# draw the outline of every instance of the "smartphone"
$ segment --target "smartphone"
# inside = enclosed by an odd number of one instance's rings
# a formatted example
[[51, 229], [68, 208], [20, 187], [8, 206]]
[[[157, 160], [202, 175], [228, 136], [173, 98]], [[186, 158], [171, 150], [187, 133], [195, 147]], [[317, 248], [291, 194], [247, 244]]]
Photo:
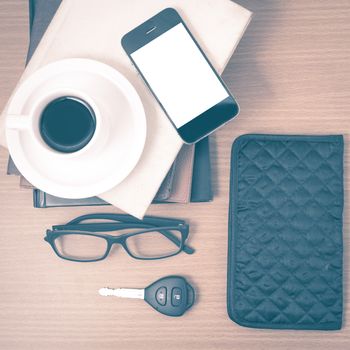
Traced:
[[125, 51], [174, 126], [185, 143], [194, 143], [205, 137], [236, 116], [239, 112], [239, 106], [230, 92], [211, 64], [176, 10], [172, 8], [167, 8], [123, 36], [121, 43]]

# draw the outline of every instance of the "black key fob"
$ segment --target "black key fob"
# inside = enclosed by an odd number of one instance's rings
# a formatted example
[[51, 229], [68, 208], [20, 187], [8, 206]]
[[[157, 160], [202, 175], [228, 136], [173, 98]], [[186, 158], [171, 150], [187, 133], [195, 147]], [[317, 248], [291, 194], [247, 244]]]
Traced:
[[186, 279], [180, 276], [168, 276], [158, 280], [150, 285], [145, 290], [144, 300], [155, 309], [161, 313], [168, 316], [177, 317], [183, 315], [194, 304], [195, 298], [195, 292], [193, 288], [186, 280]]

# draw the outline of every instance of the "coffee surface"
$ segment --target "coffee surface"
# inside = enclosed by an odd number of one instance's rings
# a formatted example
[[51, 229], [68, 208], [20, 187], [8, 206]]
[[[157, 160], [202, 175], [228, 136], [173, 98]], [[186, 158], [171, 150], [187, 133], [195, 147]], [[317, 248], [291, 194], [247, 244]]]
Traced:
[[62, 97], [52, 101], [46, 106], [41, 115], [40, 124], [40, 132], [45, 143], [55, 150], [68, 153], [78, 151], [87, 145], [91, 139], [94, 133], [96, 124], [95, 116], [91, 107], [84, 101], [75, 97]]

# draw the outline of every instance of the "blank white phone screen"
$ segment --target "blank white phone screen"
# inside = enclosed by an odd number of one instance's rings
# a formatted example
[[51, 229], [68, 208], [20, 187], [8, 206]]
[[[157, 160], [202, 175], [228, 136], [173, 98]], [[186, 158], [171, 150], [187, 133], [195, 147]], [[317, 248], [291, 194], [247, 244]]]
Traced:
[[179, 128], [228, 97], [229, 95], [224, 87], [211, 68], [181, 22], [155, 39], [131, 54], [132, 57], [147, 82], [177, 128]]

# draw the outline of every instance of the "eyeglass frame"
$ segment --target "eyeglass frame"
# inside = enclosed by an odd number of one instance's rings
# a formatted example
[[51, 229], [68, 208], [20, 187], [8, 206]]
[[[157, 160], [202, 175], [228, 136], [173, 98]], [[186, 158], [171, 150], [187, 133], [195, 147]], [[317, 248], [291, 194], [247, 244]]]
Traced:
[[[144, 220], [140, 220], [126, 214], [93, 214], [80, 216], [72, 220], [65, 225], [54, 225], [51, 230], [47, 230], [44, 240], [50, 244], [57, 256], [65, 260], [76, 262], [94, 262], [104, 260], [109, 254], [111, 249], [114, 244], [120, 244], [131, 257], [140, 260], [157, 260], [171, 257], [176, 255], [183, 251], [188, 254], [193, 254], [195, 250], [185, 244], [189, 233], [189, 225], [182, 220], [173, 219], [159, 218], [149, 216], [144, 218]], [[67, 257], [60, 254], [56, 246], [55, 241], [58, 237], [71, 234], [92, 236], [105, 239], [107, 243], [106, 251], [104, 255], [96, 259], [76, 259]], [[129, 237], [155, 231], [164, 235], [179, 247], [178, 251], [172, 254], [159, 257], [140, 257], [132, 254], [127, 245], [126, 241]], [[119, 231], [128, 228], [136, 229], [143, 228], [143, 230], [124, 234], [117, 236], [101, 233], [96, 233], [96, 231], [101, 232]], [[83, 220], [100, 219], [122, 222], [115, 222], [81, 223]], [[168, 231], [171, 230], [176, 230], [180, 232], [181, 236], [181, 241], [175, 236]], [[168, 223], [173, 225], [165, 226], [157, 226], [156, 223]]]

